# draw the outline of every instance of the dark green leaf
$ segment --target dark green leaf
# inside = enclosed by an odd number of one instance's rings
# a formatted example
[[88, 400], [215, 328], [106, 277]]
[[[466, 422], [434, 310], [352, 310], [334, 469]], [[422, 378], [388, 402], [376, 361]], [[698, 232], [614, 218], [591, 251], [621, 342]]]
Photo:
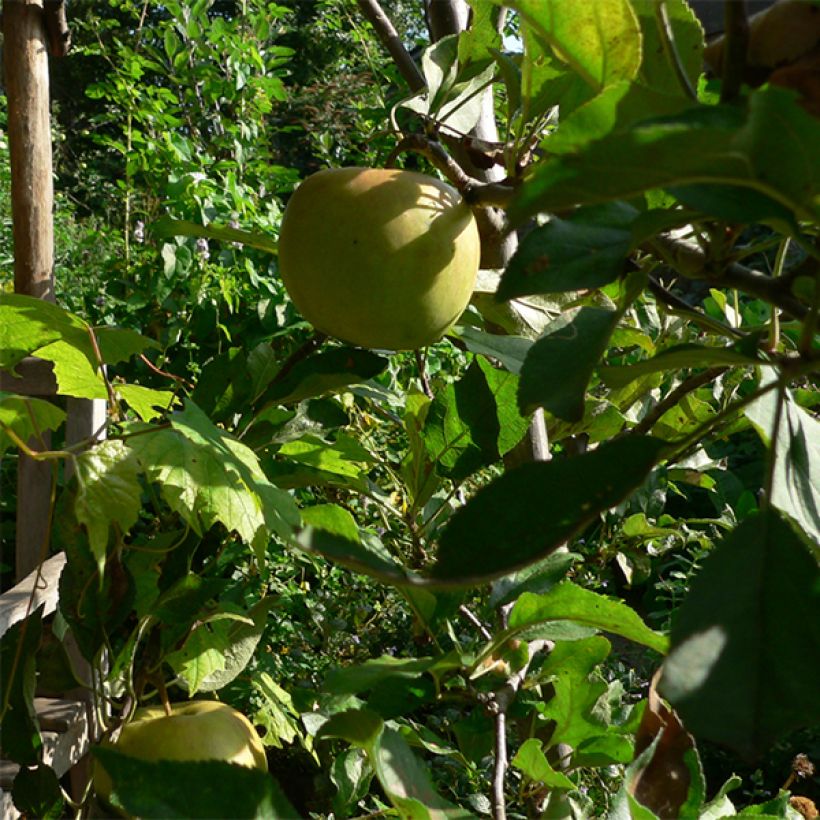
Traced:
[[748, 109], [725, 106], [699, 106], [679, 115], [641, 123], [622, 133], [615, 133], [586, 147], [576, 155], [555, 157], [543, 162], [520, 192], [509, 213], [517, 222], [539, 211], [555, 211], [576, 205], [631, 197], [653, 188], [703, 183], [749, 187], [777, 201], [802, 218], [816, 220], [820, 209], [814, 197], [820, 185], [820, 156], [814, 147], [820, 140], [820, 123], [798, 106], [792, 93], [771, 86], [750, 94]]
[[525, 592], [540, 594], [548, 591], [562, 580], [571, 567], [580, 557], [577, 553], [561, 551], [553, 553], [546, 558], [493, 583], [488, 603], [493, 609], [513, 601]]
[[273, 254], [277, 254], [277, 243], [265, 234], [217, 225], [212, 223], [206, 226], [183, 220], [178, 220], [165, 216], [154, 222], [150, 227], [152, 233], [159, 239], [167, 238], [175, 236], [186, 236], [199, 237], [226, 242], [236, 242]]
[[273, 382], [261, 397], [260, 402], [264, 403], [273, 402], [283, 404], [289, 404], [328, 393], [337, 392], [350, 385], [365, 382], [382, 372], [388, 364], [388, 360], [367, 350], [357, 348], [333, 347], [310, 357], [300, 362], [281, 380]]
[[64, 800], [62, 791], [56, 774], [52, 768], [40, 762], [35, 769], [21, 768], [14, 780], [12, 791], [12, 797], [15, 807], [26, 816], [39, 818], [39, 820], [59, 820], [63, 815]]
[[351, 514], [342, 507], [332, 504], [322, 504], [306, 508], [303, 512], [305, 525], [296, 539], [298, 545], [306, 551], [319, 554], [350, 569], [376, 577], [386, 583], [397, 584], [407, 583], [408, 577], [403, 567], [397, 563], [378, 540], [371, 536], [363, 539]]
[[820, 656], [820, 625], [816, 616], [820, 608], [820, 569], [808, 550], [808, 544], [772, 509], [747, 517], [705, 560], [672, 624], [672, 648], [663, 668], [661, 691], [681, 715], [687, 728], [697, 736], [728, 746], [748, 758], [754, 758], [791, 730], [820, 723], [820, 707], [813, 675], [807, 672], [807, 659]]
[[525, 237], [509, 264], [502, 278], [497, 294], [498, 299], [505, 300], [533, 294], [566, 292], [600, 287], [615, 280], [622, 274], [631, 243], [630, 229], [603, 225], [583, 224], [552, 217], [546, 225], [535, 229]]
[[520, 629], [545, 621], [568, 620], [621, 636], [649, 647], [664, 655], [668, 648], [668, 639], [663, 635], [649, 628], [635, 611], [621, 601], [582, 588], [570, 582], [562, 582], [545, 594], [538, 595], [528, 592], [523, 593], [511, 611], [508, 624], [510, 629]]
[[501, 576], [544, 557], [604, 511], [623, 500], [644, 481], [652, 468], [662, 457], [665, 444], [656, 438], [631, 436], [619, 439], [579, 456], [525, 465], [507, 473], [483, 489], [453, 516], [444, 532], [431, 576], [433, 580], [466, 584]]
[[608, 345], [609, 339], [621, 316], [621, 312], [589, 307], [585, 307], [572, 314], [565, 314], [549, 326], [542, 337], [537, 340], [529, 352], [522, 368], [518, 399], [522, 412], [529, 413], [540, 405], [553, 415], [568, 422], [579, 422], [584, 416], [586, 390], [594, 370]]
[[615, 388], [623, 387], [634, 380], [651, 373], [688, 368], [702, 368], [720, 365], [741, 366], [761, 364], [760, 360], [732, 347], [720, 347], [692, 344], [681, 344], [667, 349], [655, 356], [632, 365], [601, 367], [599, 371], [602, 379], [608, 385]]
[[133, 356], [141, 353], [149, 348], [159, 348], [160, 346], [157, 342], [129, 329], [125, 329], [109, 327], [101, 327], [94, 330], [100, 350], [103, 362], [107, 364], [115, 364], [127, 360]]
[[20, 765], [31, 766], [38, 764], [42, 753], [42, 742], [33, 704], [36, 679], [35, 656], [42, 632], [42, 607], [38, 607], [26, 618], [12, 625], [0, 638], [0, 690], [2, 697], [0, 704], [0, 724], [4, 756]]
[[519, 373], [527, 354], [533, 343], [530, 339], [519, 336], [500, 335], [487, 333], [470, 327], [463, 327], [459, 335], [471, 352], [495, 359], [511, 372], [517, 374]]
[[270, 820], [275, 817], [290, 820], [300, 816], [288, 801], [279, 785], [266, 772], [220, 761], [183, 762], [166, 760], [152, 761], [138, 760], [106, 747], [95, 747], [92, 751], [110, 776], [113, 784], [112, 803], [121, 806], [131, 815], [147, 818], [247, 818], [255, 820]]
[[324, 689], [335, 694], [357, 694], [372, 688], [383, 681], [419, 677], [438, 663], [436, 658], [396, 658], [389, 656], [382, 656], [354, 666], [338, 667], [331, 670], [326, 677], [323, 685]]

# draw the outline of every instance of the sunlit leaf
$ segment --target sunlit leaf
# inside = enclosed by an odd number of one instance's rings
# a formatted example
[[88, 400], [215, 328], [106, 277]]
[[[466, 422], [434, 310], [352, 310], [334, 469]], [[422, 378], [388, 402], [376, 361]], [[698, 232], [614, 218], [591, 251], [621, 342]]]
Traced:
[[[8, 429], [24, 442], [28, 442], [30, 438], [43, 432], [57, 430], [64, 421], [66, 414], [64, 410], [43, 399], [0, 392], [0, 456], [8, 448], [15, 445], [3, 428]], [[36, 441], [34, 449], [39, 449]]]

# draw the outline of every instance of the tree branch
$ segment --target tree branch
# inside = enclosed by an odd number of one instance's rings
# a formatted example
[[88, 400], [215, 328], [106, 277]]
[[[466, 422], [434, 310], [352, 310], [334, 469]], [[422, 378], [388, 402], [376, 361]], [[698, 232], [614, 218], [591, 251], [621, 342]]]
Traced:
[[405, 47], [391, 21], [380, 6], [377, 0], [358, 0], [359, 7], [365, 17], [371, 24], [380, 40], [391, 56], [396, 66], [410, 89], [415, 92], [420, 91], [426, 87], [424, 78], [413, 59]]
[[745, 72], [749, 40], [749, 28], [747, 16], [746, 0], [733, 0], [733, 2], [726, 2], [724, 8], [724, 25], [725, 33], [724, 37], [723, 64], [721, 70], [722, 79], [720, 101], [724, 103], [733, 101], [739, 96]]
[[788, 277], [774, 278], [736, 262], [715, 268], [704, 250], [692, 244], [664, 235], [659, 235], [648, 242], [646, 248], [672, 261], [672, 265], [681, 275], [694, 279], [701, 279], [719, 287], [733, 288], [762, 299], [780, 308], [801, 321], [808, 315], [809, 308], [790, 294]]

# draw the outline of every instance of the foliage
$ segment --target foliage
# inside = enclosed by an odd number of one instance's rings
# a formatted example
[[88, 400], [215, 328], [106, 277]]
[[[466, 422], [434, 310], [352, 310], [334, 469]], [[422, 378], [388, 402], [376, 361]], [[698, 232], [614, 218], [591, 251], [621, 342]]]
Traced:
[[[407, 96], [351, 4], [169, 3], [150, 8], [124, 0], [79, 26], [82, 59], [108, 68], [87, 91], [94, 138], [86, 146], [114, 215], [61, 215], [68, 276], [62, 308], [5, 292], [0, 298], [0, 366], [11, 371], [28, 354], [52, 361], [60, 395], [108, 400], [106, 439], [62, 443], [64, 413], [48, 401], [0, 393], [0, 449], [74, 467], [59, 488], [53, 542], [67, 553], [56, 633], [68, 627], [111, 698], [105, 733], [113, 732], [139, 701], [216, 694], [244, 710], [263, 731], [274, 782], [215, 763], [152, 768], [102, 748], [123, 805], [132, 812], [179, 816], [178, 782], [207, 803], [215, 778], [234, 784], [241, 816], [350, 815], [381, 812], [412, 818], [485, 815], [639, 818], [735, 815], [737, 779], [714, 783], [708, 763], [723, 747], [737, 765], [811, 739], [819, 718], [807, 660], [818, 651], [816, 344], [819, 125], [792, 92], [770, 84], [718, 102], [718, 83], [701, 78], [702, 29], [684, 0], [510, 1], [512, 52], [493, 25], [497, 3], [473, 0], [472, 27], [430, 44], [420, 59], [426, 89]], [[377, 132], [389, 119], [432, 166], [467, 149], [505, 167], [506, 183], [460, 185], [477, 210], [502, 199], [523, 240], [500, 276], [486, 272], [472, 305], [446, 339], [420, 355], [374, 352], [308, 339], [278, 280], [273, 251], [285, 193], [314, 164], [374, 162], [393, 139]], [[4, 752], [25, 766], [14, 788], [19, 807], [57, 817], [62, 794], [49, 777], [31, 704], [36, 682], [47, 683], [45, 626], [36, 612], [2, 637]], [[467, 138], [485, 88], [493, 87], [502, 143], [476, 146]], [[791, 818], [786, 770], [743, 813]], [[527, 428], [543, 412], [551, 451], [546, 461], [516, 464]], [[103, 302], [87, 252], [101, 236], [105, 253]], [[300, 50], [318, 19], [317, 37], [335, 48]], [[342, 114], [338, 95], [344, 78], [357, 103]], [[297, 158], [290, 134], [306, 132], [308, 150]], [[283, 122], [289, 94], [303, 123]], [[52, 449], [31, 444], [46, 429], [56, 433]], [[143, 242], [133, 239], [137, 219], [147, 224]]]

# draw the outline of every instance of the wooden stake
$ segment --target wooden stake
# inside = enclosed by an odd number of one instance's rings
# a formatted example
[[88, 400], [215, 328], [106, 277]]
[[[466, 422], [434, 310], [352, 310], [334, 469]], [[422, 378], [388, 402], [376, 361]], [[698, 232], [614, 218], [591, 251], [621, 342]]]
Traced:
[[15, 262], [15, 292], [54, 301], [53, 264], [53, 194], [47, 41], [42, 0], [3, 0], [3, 45], [5, 82], [8, 105], [8, 133], [11, 169], [11, 197]]

